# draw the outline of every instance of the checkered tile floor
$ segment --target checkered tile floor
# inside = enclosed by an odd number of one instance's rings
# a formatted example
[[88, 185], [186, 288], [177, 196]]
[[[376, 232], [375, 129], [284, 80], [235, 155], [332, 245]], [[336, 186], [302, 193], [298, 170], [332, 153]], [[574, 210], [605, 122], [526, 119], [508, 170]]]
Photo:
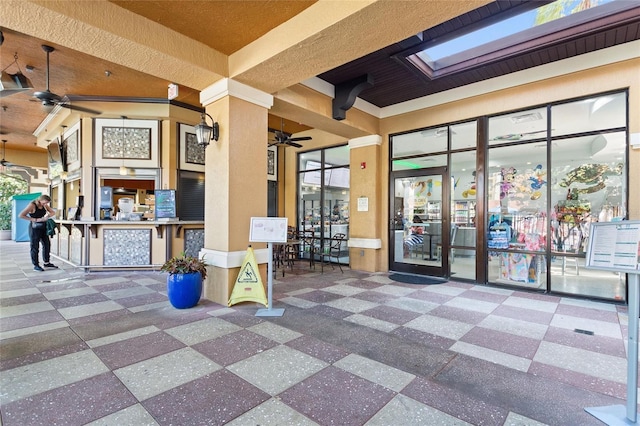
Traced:
[[627, 312], [624, 306], [453, 282], [427, 286], [396, 283], [386, 275], [325, 268], [323, 275], [303, 261], [274, 281], [274, 307], [286, 309], [282, 317], [255, 317], [259, 304], [245, 303], [227, 307], [202, 299], [197, 307], [183, 311], [172, 308], [166, 300], [165, 275], [157, 272], [86, 273], [58, 262], [59, 270], [34, 272], [28, 258], [28, 243], [0, 242], [0, 405], [2, 425], [465, 425], [602, 425], [583, 408], [626, 404], [626, 352]]

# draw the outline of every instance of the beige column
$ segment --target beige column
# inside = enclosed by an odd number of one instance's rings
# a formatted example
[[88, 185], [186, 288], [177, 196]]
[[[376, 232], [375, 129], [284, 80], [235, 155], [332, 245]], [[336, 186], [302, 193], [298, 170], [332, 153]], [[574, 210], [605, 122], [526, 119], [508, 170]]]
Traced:
[[[212, 141], [206, 150], [205, 169], [205, 226], [204, 249], [200, 252], [208, 266], [208, 275], [204, 284], [203, 297], [221, 304], [227, 303], [249, 244], [250, 218], [267, 216], [267, 113], [273, 102], [272, 96], [230, 79], [223, 79], [202, 91], [200, 99], [208, 114], [219, 124], [220, 134], [218, 141]], [[264, 285], [267, 285], [266, 264], [268, 260], [266, 243], [252, 244]]]
[[385, 220], [381, 215], [383, 210], [382, 206], [385, 201], [380, 195], [384, 193], [381, 189], [382, 182], [381, 171], [381, 138], [378, 134], [349, 140], [350, 154], [350, 197], [349, 244], [350, 265], [352, 269], [371, 272], [381, 271], [381, 236], [384, 228]]

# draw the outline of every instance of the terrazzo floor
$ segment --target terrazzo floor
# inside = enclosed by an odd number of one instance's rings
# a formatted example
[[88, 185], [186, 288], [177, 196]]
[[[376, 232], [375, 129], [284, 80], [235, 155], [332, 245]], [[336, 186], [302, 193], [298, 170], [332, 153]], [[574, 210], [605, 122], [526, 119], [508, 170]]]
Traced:
[[310, 270], [308, 262], [300, 262], [274, 281], [274, 307], [286, 309], [282, 317], [256, 317], [255, 312], [264, 306], [247, 302], [229, 307], [203, 300], [194, 308], [180, 311], [171, 307], [166, 298], [166, 275], [156, 272], [87, 273], [59, 262], [60, 269], [36, 273], [29, 261], [28, 244], [2, 241], [0, 245], [0, 408], [2, 425], [380, 425], [602, 425], [583, 408], [626, 404], [626, 352], [627, 312], [626, 306], [488, 287], [452, 281], [437, 285], [412, 285], [391, 281], [386, 273], [369, 273], [329, 268]]

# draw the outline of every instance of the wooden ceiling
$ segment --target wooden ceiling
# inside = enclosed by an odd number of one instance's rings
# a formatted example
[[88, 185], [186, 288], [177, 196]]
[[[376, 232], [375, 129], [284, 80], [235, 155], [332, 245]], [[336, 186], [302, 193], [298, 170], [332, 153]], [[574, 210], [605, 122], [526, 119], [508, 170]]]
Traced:
[[516, 0], [501, 0], [481, 7], [424, 31], [420, 35], [390, 46], [319, 75], [324, 80], [336, 85], [367, 73], [372, 74], [374, 86], [360, 92], [359, 97], [379, 107], [384, 107], [524, 70], [530, 68], [640, 39], [640, 2], [626, 2], [631, 8], [570, 30], [565, 30], [555, 37], [548, 36], [515, 49], [509, 49], [479, 57], [475, 56], [470, 60], [463, 62], [455, 72], [439, 78], [429, 78], [410, 65], [400, 59], [404, 54], [418, 51], [435, 42], [439, 43], [475, 29], [479, 26], [551, 2], [547, 0], [532, 2]]
[[[13, 75], [20, 70], [33, 82], [34, 90], [0, 98], [0, 139], [6, 140], [7, 151], [14, 149], [42, 152], [42, 148], [37, 147], [33, 133], [52, 109], [43, 107], [33, 96], [34, 91], [43, 91], [46, 87], [46, 54], [42, 48], [43, 44], [54, 47], [55, 51], [50, 54], [50, 91], [61, 96], [68, 95], [101, 97], [166, 98], [168, 81], [70, 49], [57, 45], [46, 40], [34, 38], [2, 27], [4, 39], [0, 53], [0, 68]], [[111, 2], [199, 41], [222, 53], [229, 54], [250, 43], [312, 5], [316, 0], [274, 1], [159, 1], [155, 0], [133, 1], [112, 0]], [[180, 85], [178, 101], [201, 108], [198, 90]], [[310, 128], [287, 120], [285, 126], [289, 132], [299, 132]], [[269, 116], [269, 127], [281, 129], [281, 118]], [[17, 65], [13, 64], [14, 54], [18, 55]], [[200, 23], [196, 25], [193, 19], [201, 19]]]

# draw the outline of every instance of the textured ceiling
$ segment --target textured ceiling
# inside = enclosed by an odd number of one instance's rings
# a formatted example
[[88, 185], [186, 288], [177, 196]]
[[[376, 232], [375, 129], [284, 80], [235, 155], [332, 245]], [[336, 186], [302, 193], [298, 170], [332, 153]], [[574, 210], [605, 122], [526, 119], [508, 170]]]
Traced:
[[[167, 98], [168, 81], [70, 49], [59, 46], [46, 40], [37, 39], [2, 27], [4, 39], [0, 53], [0, 68], [13, 75], [20, 70], [32, 81], [35, 90], [2, 97], [0, 101], [0, 139], [7, 140], [6, 147], [8, 151], [14, 149], [40, 151], [33, 133], [51, 110], [43, 106], [33, 98], [33, 92], [46, 89], [46, 54], [40, 46], [44, 44], [54, 47], [55, 51], [50, 54], [50, 91], [61, 96], [68, 95], [103, 97]], [[199, 41], [222, 53], [230, 54], [296, 15], [317, 1], [146, 1], [113, 1], [111, 2]], [[181, 85], [177, 101], [201, 108], [198, 91]], [[301, 131], [309, 128], [293, 122], [285, 121], [285, 127], [291, 132]], [[269, 117], [270, 127], [279, 129], [282, 125], [279, 117]], [[12, 63], [17, 52], [18, 66]], [[27, 72], [27, 65], [33, 70]], [[201, 20], [195, 23], [195, 17]]]

